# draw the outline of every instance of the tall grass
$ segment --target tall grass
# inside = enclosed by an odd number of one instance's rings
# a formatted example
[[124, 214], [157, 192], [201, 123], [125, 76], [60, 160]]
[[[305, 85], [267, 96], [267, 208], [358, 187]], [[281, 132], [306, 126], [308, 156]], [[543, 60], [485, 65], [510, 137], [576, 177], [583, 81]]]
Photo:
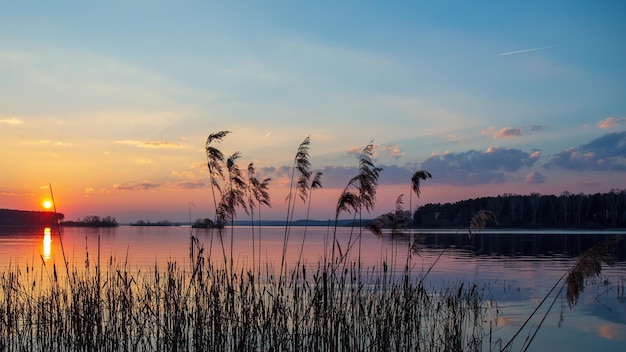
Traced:
[[260, 271], [260, 264], [261, 254], [260, 250], [261, 242], [261, 227], [260, 223], [261, 219], [261, 212], [260, 207], [263, 205], [270, 207], [270, 198], [268, 190], [268, 185], [272, 178], [266, 178], [261, 181], [256, 177], [256, 170], [252, 161], [248, 166], [248, 209], [250, 209], [252, 238], [253, 250], [252, 249], [253, 257], [252, 259], [253, 263], [253, 271], [256, 264], [255, 255], [255, 241], [254, 210], [257, 205], [259, 206], [258, 219], [258, 244], [259, 248], [258, 259], [258, 266]]
[[[362, 212], [374, 209], [380, 168], [374, 165], [372, 142], [365, 147], [359, 159], [359, 174], [352, 178], [340, 196], [336, 209], [336, 221], [341, 213], [350, 212], [358, 222], [356, 239], [352, 236], [342, 248], [337, 238], [337, 220], [326, 236], [331, 239], [331, 253], [315, 266], [301, 264], [300, 257], [295, 267], [286, 268], [285, 257], [297, 195], [310, 206], [310, 191], [321, 186], [321, 173], [317, 173], [312, 182], [308, 150], [310, 141], [308, 137], [299, 145], [294, 162], [291, 186], [287, 201], [287, 218], [280, 269], [277, 274], [269, 264], [264, 270], [252, 262], [252, 269], [234, 269], [232, 243], [229, 262], [222, 238], [222, 229], [217, 229], [222, 247], [223, 263], [212, 258], [212, 239], [206, 254], [202, 243], [191, 234], [190, 256], [192, 265], [186, 269], [173, 260], [165, 267], [131, 270], [126, 261], [120, 263], [112, 257], [102, 266], [99, 253], [96, 265], [86, 261], [84, 267], [70, 264], [64, 259], [65, 273], [60, 274], [56, 265], [49, 266], [42, 260], [41, 267], [11, 268], [0, 275], [0, 351], [351, 351], [412, 350], [435, 351], [480, 351], [489, 332], [483, 328], [488, 312], [483, 296], [483, 289], [473, 284], [453, 282], [443, 288], [425, 287], [425, 274], [413, 273], [408, 259], [403, 271], [389, 270], [390, 263], [382, 262], [380, 268], [363, 268], [360, 259], [360, 239], [363, 233]], [[270, 205], [267, 189], [269, 178], [258, 182], [253, 164], [249, 164], [247, 181], [237, 165], [241, 153], [237, 152], [227, 158], [212, 143], [221, 141], [230, 131], [212, 133], [207, 139], [206, 150], [215, 214], [215, 224], [232, 224], [239, 207], [254, 218], [255, 205]], [[431, 177], [429, 173], [421, 171], [412, 178], [412, 188], [419, 198], [419, 181]], [[358, 261], [348, 261], [348, 254], [357, 242], [359, 249]], [[396, 204], [395, 220], [400, 222], [402, 195]]]
[[25, 272], [16, 268], [1, 274], [0, 282], [0, 351], [237, 351], [406, 350], [447, 351], [480, 350], [486, 333], [483, 328], [486, 312], [481, 289], [475, 285], [454, 282], [442, 289], [428, 289], [420, 278], [407, 270], [395, 280], [385, 264], [383, 270], [368, 269], [368, 275], [360, 276], [357, 264], [353, 263], [336, 275], [328, 276], [322, 262], [312, 273], [304, 265], [290, 271], [281, 286], [269, 268], [262, 283], [257, 282], [253, 271], [231, 272], [208, 261], [200, 248], [193, 271], [186, 271], [174, 262], [169, 262], [166, 268], [155, 267], [146, 271], [131, 271], [127, 265], [110, 258], [103, 268], [97, 266], [71, 267], [69, 280], [61, 279], [56, 267], [41, 266], [37, 271], [28, 266]]

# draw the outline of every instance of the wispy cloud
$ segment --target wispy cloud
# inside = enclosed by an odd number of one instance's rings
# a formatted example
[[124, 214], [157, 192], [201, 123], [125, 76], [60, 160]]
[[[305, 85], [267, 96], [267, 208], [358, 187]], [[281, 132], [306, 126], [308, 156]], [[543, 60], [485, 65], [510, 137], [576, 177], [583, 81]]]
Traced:
[[[347, 153], [349, 156], [353, 156], [358, 157], [360, 156], [363, 150], [363, 147], [350, 147], [349, 149], [348, 147]], [[373, 146], [373, 150], [375, 150], [379, 149], [380, 145], [378, 144], [374, 144]], [[375, 159], [378, 157], [378, 154], [375, 152], [372, 153], [372, 158]]]
[[19, 119], [12, 117], [10, 118], [4, 118], [0, 119], [0, 125], [13, 126], [15, 126], [23, 124], [23, 121]]
[[87, 196], [111, 194], [115, 192], [132, 191], [151, 191], [159, 189], [199, 189], [208, 187], [208, 183], [197, 180], [193, 180], [191, 181], [169, 182], [163, 184], [146, 181], [139, 183], [113, 184], [111, 187], [96, 189], [89, 187], [84, 190], [84, 195]]
[[533, 125], [530, 127], [530, 131], [533, 132], [539, 132], [544, 130], [547, 129], [547, 126], [539, 125]]
[[144, 182], [136, 184], [128, 184], [126, 185], [114, 184], [113, 187], [114, 190], [122, 191], [131, 190], [150, 190], [154, 189], [159, 188], [160, 184], [153, 183], [147, 182], [149, 181], [144, 181]]
[[204, 182], [196, 181], [186, 181], [182, 182], [168, 184], [169, 188], [170, 187], [181, 189], [196, 189], [208, 187], [208, 184]]
[[515, 128], [507, 127], [497, 130], [493, 127], [488, 128], [488, 129], [481, 131], [481, 134], [485, 136], [490, 136], [495, 139], [504, 138], [515, 138], [521, 136], [522, 132], [520, 128]]
[[602, 129], [606, 129], [618, 126], [618, 125], [623, 123], [626, 122], [626, 117], [617, 118], [613, 117], [607, 117], [607, 118], [598, 122], [598, 127]]
[[525, 53], [535, 51], [542, 50], [554, 47], [554, 45], [550, 45], [552, 46], [538, 47], [532, 48], [519, 50], [506, 52], [500, 53], [497, 55], [500, 56], [512, 55], [516, 54]]
[[152, 183], [146, 180], [142, 181], [144, 182], [138, 183], [130, 183], [123, 185], [119, 184], [115, 184], [109, 188], [102, 188], [97, 190], [91, 187], [89, 187], [84, 190], [84, 194], [87, 196], [101, 194], [108, 194], [119, 191], [137, 191], [152, 190], [157, 189], [161, 187], [161, 185], [156, 183]]
[[22, 141], [23, 144], [32, 145], [41, 145], [52, 146], [65, 147], [69, 147], [73, 146], [73, 144], [68, 142], [59, 141], [43, 140], [39, 140], [37, 141]]
[[186, 146], [182, 144], [178, 143], [163, 141], [151, 141], [129, 140], [119, 140], [114, 143], [129, 145], [144, 148], [156, 148], [175, 149], [186, 148]]
[[358, 156], [361, 151], [362, 150], [358, 147], [351, 147], [347, 149], [347, 154], [353, 156]]
[[388, 145], [383, 147], [383, 151], [388, 152], [388, 153], [391, 158], [398, 159], [406, 154], [398, 148], [400, 147], [396, 145]]
[[0, 196], [7, 197], [21, 197], [32, 196], [35, 194], [29, 193], [18, 193], [14, 192], [0, 191]]
[[201, 180], [201, 175], [206, 167], [204, 163], [202, 169], [197, 169], [195, 164], [191, 166], [194, 171], [184, 170], [180, 171], [174, 170], [169, 174], [173, 177], [185, 180], [168, 182], [164, 187], [179, 189], [195, 189], [208, 187], [210, 185], [205, 182]]

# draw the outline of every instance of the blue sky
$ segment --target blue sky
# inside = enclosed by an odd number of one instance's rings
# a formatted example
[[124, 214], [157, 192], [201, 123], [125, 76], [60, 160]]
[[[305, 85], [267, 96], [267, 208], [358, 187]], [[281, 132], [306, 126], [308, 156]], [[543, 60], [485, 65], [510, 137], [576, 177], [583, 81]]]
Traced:
[[376, 163], [384, 168], [379, 195], [380, 211], [390, 210], [397, 195], [408, 192], [409, 177], [417, 168], [430, 171], [434, 178], [423, 185], [422, 202], [436, 202], [507, 193], [603, 192], [624, 187], [626, 131], [626, 3], [616, 1], [440, 2], [199, 2], [133, 1], [37, 3], [0, 1], [0, 156], [7, 167], [0, 185], [0, 207], [26, 208], [42, 194], [38, 187], [51, 181], [67, 201], [65, 212], [73, 218], [89, 215], [112, 215], [122, 220], [186, 218], [189, 201], [209, 209], [203, 147], [209, 133], [225, 129], [233, 132], [221, 146], [225, 152], [242, 151], [242, 163], [252, 162], [273, 181], [275, 214], [283, 214], [286, 172], [299, 143], [310, 134], [312, 167], [324, 171], [326, 204], [319, 204], [316, 217], [329, 218], [324, 209], [356, 170], [355, 152], [371, 141], [376, 145]]

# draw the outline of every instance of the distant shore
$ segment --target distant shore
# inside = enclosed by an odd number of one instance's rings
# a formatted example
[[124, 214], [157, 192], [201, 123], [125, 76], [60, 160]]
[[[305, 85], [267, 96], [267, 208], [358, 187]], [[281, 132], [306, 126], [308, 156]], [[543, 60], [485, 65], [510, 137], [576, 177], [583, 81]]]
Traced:
[[64, 218], [64, 214], [50, 211], [30, 211], [7, 209], [0, 209], [0, 226], [11, 226], [32, 225], [51, 226], [56, 225], [58, 221], [62, 221]]
[[[172, 221], [162, 220], [157, 222], [141, 221], [126, 223], [117, 223], [114, 218], [109, 217], [103, 218], [89, 217], [81, 221], [63, 221], [65, 217], [63, 213], [55, 213], [51, 211], [31, 211], [7, 209], [0, 209], [0, 226], [56, 226], [58, 221], [61, 226], [74, 227], [113, 227], [121, 225], [130, 226], [189, 226], [193, 224], [186, 221]], [[515, 227], [498, 226], [493, 224], [485, 229], [493, 230], [545, 231], [579, 230], [586, 231], [601, 230], [622, 231], [626, 232], [626, 228], [594, 225], [590, 226], [566, 227], [543, 227], [539, 226]], [[238, 220], [233, 223], [237, 226], [286, 226], [287, 222], [283, 220], [264, 220], [258, 221]], [[291, 222], [289, 226], [300, 227], [304, 226], [315, 227], [331, 227], [335, 225], [334, 220], [296, 220]], [[338, 227], [365, 226], [371, 219], [354, 220], [350, 219], [344, 219], [337, 222]], [[417, 231], [422, 230], [463, 230], [465, 229], [447, 226], [409, 226], [407, 230]]]

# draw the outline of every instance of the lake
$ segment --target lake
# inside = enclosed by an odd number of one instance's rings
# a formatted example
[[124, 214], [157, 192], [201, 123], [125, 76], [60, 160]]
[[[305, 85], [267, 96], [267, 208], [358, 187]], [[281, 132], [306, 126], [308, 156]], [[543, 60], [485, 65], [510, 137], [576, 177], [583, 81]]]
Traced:
[[[426, 286], [441, 287], [453, 282], [476, 283], [483, 292], [491, 311], [493, 340], [508, 341], [522, 325], [563, 274], [574, 265], [581, 252], [610, 236], [625, 233], [618, 231], [502, 231], [484, 230], [471, 236], [464, 230], [414, 230], [410, 233], [392, 238], [389, 234], [379, 238], [365, 231], [360, 238], [358, 230], [339, 228], [336, 253], [345, 253], [349, 242], [354, 243], [350, 255], [351, 261], [360, 258], [364, 268], [369, 268], [368, 275], [375, 275], [386, 265], [393, 271], [403, 271], [407, 265], [416, 275], [428, 273]], [[66, 259], [78, 267], [84, 266], [87, 260], [91, 263], [115, 261], [126, 264], [132, 270], [149, 269], [155, 266], [164, 267], [171, 261], [176, 261], [179, 266], [190, 267], [190, 239], [193, 235], [214, 263], [224, 266], [225, 256], [230, 261], [231, 245], [234, 265], [239, 268], [254, 269], [260, 266], [279, 273], [285, 232], [285, 227], [227, 227], [220, 236], [217, 231], [184, 227], [156, 227], [121, 226], [116, 228], [61, 228], [60, 237], [55, 228], [0, 227], [0, 270], [5, 271], [28, 267], [38, 269], [63, 264], [62, 244]], [[569, 308], [564, 291], [554, 300], [554, 304], [533, 341], [530, 350], [605, 351], [626, 351], [626, 259], [626, 240], [618, 244], [614, 265], [604, 266], [600, 277], [586, 279], [587, 286], [575, 307]], [[286, 267], [293, 267], [299, 258], [309, 266], [316, 267], [330, 252], [329, 227], [291, 227], [286, 256]], [[521, 332], [512, 350], [519, 350], [527, 336], [532, 335], [554, 297], [554, 292]]]

